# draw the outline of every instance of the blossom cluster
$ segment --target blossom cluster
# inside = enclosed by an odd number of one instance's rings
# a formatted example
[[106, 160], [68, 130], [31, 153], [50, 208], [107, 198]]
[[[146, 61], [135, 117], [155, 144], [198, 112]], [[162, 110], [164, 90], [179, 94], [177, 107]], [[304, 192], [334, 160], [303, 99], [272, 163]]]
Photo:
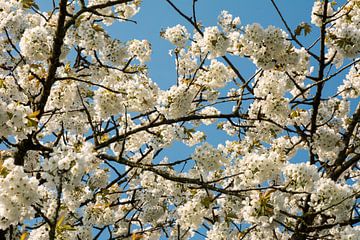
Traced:
[[175, 27], [168, 28], [162, 33], [162, 37], [166, 39], [176, 46], [181, 48], [185, 46], [187, 40], [189, 39], [190, 35], [185, 27], [178, 24], [179, 25], [173, 26]]
[[0, 214], [1, 218], [0, 225], [0, 229], [4, 229], [11, 225], [15, 225], [27, 219], [34, 217], [35, 213], [34, 209], [28, 207], [32, 204], [35, 204], [38, 199], [38, 189], [39, 181], [34, 177], [29, 177], [24, 171], [23, 167], [17, 166], [13, 164], [14, 159], [8, 158], [1, 167], [2, 176], [0, 178], [1, 187], [0, 208]]

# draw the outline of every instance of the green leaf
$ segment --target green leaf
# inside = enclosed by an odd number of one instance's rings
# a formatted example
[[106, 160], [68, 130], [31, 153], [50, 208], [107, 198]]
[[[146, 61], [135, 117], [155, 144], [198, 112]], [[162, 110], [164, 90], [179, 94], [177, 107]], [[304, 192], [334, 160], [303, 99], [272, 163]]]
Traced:
[[201, 200], [201, 204], [207, 208], [209, 208], [213, 200], [212, 198], [208, 196], [209, 197], [206, 197]]
[[33, 119], [28, 119], [27, 126], [28, 127], [37, 127], [38, 125], [38, 121]]
[[104, 32], [104, 31], [103, 27], [98, 24], [94, 24], [90, 26], [97, 32]]
[[75, 27], [78, 28], [82, 22], [82, 21], [85, 17], [85, 15], [82, 15], [78, 17], [75, 22]]
[[32, 113], [27, 115], [27, 118], [32, 119], [37, 119], [37, 118], [40, 113], [40, 111], [38, 110], [33, 112]]
[[0, 88], [6, 88], [5, 81], [4, 79], [0, 79]]
[[56, 226], [57, 228], [62, 225], [62, 224], [65, 219], [65, 214], [64, 214], [62, 215], [61, 215], [56, 224]]
[[63, 225], [59, 227], [61, 231], [76, 231], [76, 228], [75, 228], [70, 225], [67, 224]]
[[293, 110], [290, 114], [290, 118], [292, 119], [296, 118], [300, 116], [300, 114], [299, 110]]
[[217, 46], [216, 45], [218, 41], [216, 40], [212, 40], [210, 41], [213, 46]]
[[39, 7], [34, 0], [20, 0], [20, 4], [21, 3], [23, 8], [28, 9], [32, 7], [33, 7], [38, 10], [39, 10]]
[[7, 112], [8, 118], [11, 119], [12, 119], [13, 115], [13, 113], [9, 112]]
[[40, 10], [39, 5], [38, 7], [37, 2], [36, 4], [34, 1], [33, 6], [36, 10]]
[[227, 213], [226, 213], [225, 217], [225, 221], [228, 221], [226, 222], [233, 220], [231, 219], [236, 219], [239, 217], [233, 212], [229, 212]]
[[196, 132], [196, 130], [192, 128], [187, 129], [189, 128], [184, 128], [184, 132], [187, 136], [188, 138], [192, 138], [192, 134]]
[[307, 36], [311, 31], [311, 27], [308, 23], [304, 22], [303, 22], [297, 26], [294, 32], [295, 34], [295, 36], [300, 36], [302, 33], [303, 31], [304, 36]]
[[0, 176], [5, 177], [9, 174], [9, 170], [3, 166], [2, 165], [0, 162]]
[[24, 232], [20, 237], [20, 240], [25, 240], [29, 234], [28, 232]]
[[350, 40], [352, 39], [344, 38], [339, 38], [335, 40], [335, 44], [341, 48], [345, 48], [345, 47], [354, 45], [354, 43]]
[[132, 240], [139, 240], [143, 239], [143, 236], [139, 233], [133, 233], [131, 239]]
[[37, 127], [38, 125], [38, 116], [40, 113], [40, 111], [35, 111], [31, 113], [26, 116], [27, 121], [28, 119], [27, 126], [30, 127]]

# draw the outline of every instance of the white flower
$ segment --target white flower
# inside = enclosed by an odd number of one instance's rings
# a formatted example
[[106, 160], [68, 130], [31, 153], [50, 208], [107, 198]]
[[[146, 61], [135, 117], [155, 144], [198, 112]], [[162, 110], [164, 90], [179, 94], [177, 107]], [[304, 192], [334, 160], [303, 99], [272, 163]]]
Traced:
[[[206, 116], [209, 115], [216, 115], [220, 114], [220, 111], [218, 110], [214, 107], [206, 107], [199, 112], [201, 116], [202, 115]], [[204, 119], [200, 120], [206, 125], [209, 125], [215, 122], [217, 120], [215, 119]]]
[[237, 29], [238, 25], [240, 25], [241, 22], [239, 17], [233, 18], [233, 17], [230, 13], [226, 11], [222, 11], [220, 15], [218, 17], [218, 23], [222, 28], [225, 32], [229, 32], [234, 31]]
[[196, 82], [207, 87], [212, 88], [220, 88], [224, 87], [227, 82], [231, 81], [232, 78], [235, 78], [235, 73], [230, 69], [226, 67], [223, 63], [216, 60], [217, 59], [212, 59], [209, 67], [204, 71], [200, 71]]
[[[240, 51], [241, 55], [248, 55], [258, 67], [262, 68], [265, 70], [272, 69], [281, 70], [292, 69], [302, 71], [304, 71], [304, 63], [306, 68], [307, 66], [307, 55], [302, 52], [305, 50], [298, 50], [293, 47], [290, 41], [287, 40], [288, 36], [285, 32], [272, 26], [264, 29], [258, 24], [253, 24], [246, 26], [245, 31], [240, 40]], [[305, 62], [301, 64], [299, 64], [300, 62]]]
[[146, 40], [132, 40], [128, 46], [128, 51], [130, 55], [135, 57], [136, 58], [142, 63], [146, 62], [150, 60], [151, 52], [151, 47], [150, 43]]
[[34, 27], [26, 29], [23, 35], [19, 44], [21, 52], [24, 56], [34, 61], [43, 61], [48, 59], [50, 55], [52, 48], [52, 40], [53, 36], [45, 27], [39, 26]]
[[209, 144], [205, 143], [200, 146], [196, 147], [196, 148], [192, 156], [192, 159], [196, 161], [199, 168], [205, 172], [209, 171], [213, 171], [219, 169], [221, 165], [221, 163], [225, 161], [225, 158], [219, 150], [213, 147]]
[[[324, 2], [320, 1], [321, 0], [316, 0], [314, 3], [312, 10], [311, 19], [311, 23], [315, 24], [316, 26], [320, 27], [322, 23], [322, 18], [324, 10]], [[333, 10], [330, 2], [329, 2], [327, 7], [327, 11], [326, 15], [329, 16], [330, 16], [333, 14]], [[326, 20], [328, 20], [327, 18]]]
[[332, 26], [327, 29], [328, 33], [326, 43], [329, 47], [332, 52], [337, 52], [336, 59], [341, 63], [340, 59], [347, 58], [355, 58], [359, 56], [360, 50], [360, 27], [359, 29], [360, 21], [360, 6], [358, 2], [354, 1], [349, 1], [347, 7], [343, 8], [339, 11], [335, 17], [336, 20], [333, 22]]
[[339, 85], [338, 91], [343, 97], [350, 98], [356, 98], [360, 96], [360, 64], [358, 63], [357, 63], [350, 68], [349, 72], [346, 76], [345, 80], [343, 81], [343, 85]]
[[205, 28], [204, 34], [202, 39], [200, 41], [201, 50], [206, 53], [207, 52], [209, 52], [208, 58], [212, 59], [220, 56], [224, 56], [229, 45], [229, 41], [225, 34], [219, 31], [218, 27], [214, 26], [215, 27], [209, 27]]
[[175, 27], [168, 28], [162, 33], [162, 37], [163, 37], [179, 48], [183, 48], [185, 45], [187, 40], [189, 39], [190, 35], [187, 30], [184, 26], [177, 24], [179, 25], [173, 26]]
[[115, 11], [120, 18], [119, 20], [122, 21], [124, 21], [131, 18], [139, 12], [140, 8], [139, 4], [140, 2], [139, 0], [135, 0], [130, 2], [117, 5], [116, 4]]

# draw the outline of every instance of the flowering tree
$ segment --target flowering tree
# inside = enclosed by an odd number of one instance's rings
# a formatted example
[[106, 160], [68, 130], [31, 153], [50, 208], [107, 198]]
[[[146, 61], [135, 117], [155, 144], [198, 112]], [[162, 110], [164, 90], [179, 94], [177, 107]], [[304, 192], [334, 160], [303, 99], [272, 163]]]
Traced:
[[[0, 239], [187, 239], [195, 235], [199, 238], [218, 239], [359, 239], [360, 231], [359, 201], [360, 117], [360, 64], [358, 59], [360, 48], [360, 0], [349, 0], [341, 4], [326, 0], [314, 2], [310, 23], [303, 23], [291, 30], [274, 0], [270, 0], [284, 25], [285, 31], [272, 26], [264, 28], [258, 24], [242, 25], [240, 19], [224, 11], [218, 16], [218, 26], [203, 27], [196, 18], [196, 0], [192, 1], [192, 15], [188, 16], [170, 0], [165, 0], [193, 29], [178, 25], [162, 30], [161, 36], [172, 43], [177, 77], [171, 89], [163, 90], [149, 78], [146, 65], [150, 58], [152, 45], [146, 40], [119, 41], [107, 33], [108, 27], [131, 19], [140, 10], [141, 0], [53, 0], [53, 8], [46, 13], [33, 0], [0, 0], [0, 136], [1, 140], [0, 171]], [[206, 126], [215, 124], [228, 135], [228, 140], [216, 146], [206, 143]], [[166, 157], [161, 153], [174, 142], [182, 142], [188, 146], [188, 158], [177, 160], [173, 154]], [[247, 77], [231, 62], [237, 58], [247, 58], [258, 68], [253, 76]], [[300, 40], [310, 32], [319, 32], [318, 39], [307, 47]], [[325, 86], [338, 84], [332, 95], [324, 92]]]

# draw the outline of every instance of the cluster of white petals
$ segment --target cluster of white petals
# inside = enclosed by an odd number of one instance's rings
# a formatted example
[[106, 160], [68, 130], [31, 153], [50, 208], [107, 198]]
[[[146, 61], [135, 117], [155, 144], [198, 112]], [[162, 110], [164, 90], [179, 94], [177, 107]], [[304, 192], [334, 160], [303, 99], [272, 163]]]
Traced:
[[38, 187], [39, 181], [34, 177], [29, 177], [24, 171], [23, 167], [13, 165], [14, 160], [10, 158], [6, 160], [6, 161], [2, 167], [2, 172], [7, 174], [5, 177], [0, 176], [0, 182], [1, 186], [0, 193], [0, 214], [1, 218], [0, 223], [0, 229], [4, 229], [11, 225], [15, 225], [27, 219], [34, 217], [35, 211], [31, 208], [29, 208], [30, 205], [35, 203], [38, 197]]
[[[338, 11], [336, 16], [334, 16], [335, 19], [333, 23], [333, 27], [328, 28], [329, 33], [329, 37], [327, 43], [329, 46], [329, 48], [336, 52], [339, 56], [343, 57], [352, 58], [357, 57], [360, 52], [360, 45], [359, 41], [360, 37], [360, 28], [359, 30], [360, 22], [360, 7], [358, 1], [349, 1], [348, 5], [339, 11]], [[342, 17], [338, 18], [337, 15], [344, 15], [347, 17]], [[331, 16], [332, 10], [326, 15]]]
[[206, 27], [202, 37], [195, 38], [196, 43], [203, 53], [204, 52], [209, 52], [208, 58], [215, 58], [220, 56], [224, 56], [229, 45], [229, 41], [225, 34], [219, 30], [217, 26], [212, 26], [214, 27]]
[[233, 18], [232, 14], [231, 14], [227, 11], [222, 11], [220, 15], [218, 17], [218, 23], [222, 28], [225, 32], [229, 32], [237, 30], [237, 28], [241, 23], [240, 18], [238, 17]]
[[198, 166], [200, 169], [205, 171], [205, 172], [209, 171], [213, 171], [219, 169], [221, 165], [221, 163], [226, 161], [225, 158], [220, 151], [213, 147], [207, 143], [205, 143], [196, 148], [192, 156], [192, 157], [196, 162]]
[[349, 72], [344, 80], [342, 85], [340, 85], [338, 90], [344, 98], [356, 98], [360, 96], [360, 64], [358, 63], [357, 63], [350, 68]]
[[[319, 0], [316, 0], [312, 8], [311, 19], [311, 23], [312, 23], [319, 27], [321, 26], [323, 22], [324, 8], [324, 2]], [[327, 5], [327, 10], [326, 15], [328, 16], [332, 16], [333, 12], [334, 12], [332, 6], [330, 2]]]
[[20, 49], [22, 53], [25, 57], [33, 59], [35, 61], [41, 61], [46, 60], [51, 52], [52, 42], [52, 35], [46, 28], [39, 26], [37, 26], [37, 27], [29, 29], [30, 28], [26, 29], [23, 35], [19, 44], [20, 45]]
[[264, 29], [258, 24], [248, 25], [245, 29], [245, 33], [240, 39], [240, 50], [242, 55], [248, 55], [254, 62], [257, 66], [265, 70], [271, 69], [286, 70], [297, 69], [301, 69], [299, 65], [303, 54], [301, 54], [302, 50], [295, 49], [292, 45], [290, 41], [287, 40], [288, 36], [285, 32], [273, 26], [269, 26], [268, 28]]
[[186, 43], [190, 36], [190, 35], [187, 30], [184, 26], [177, 24], [179, 25], [173, 26], [175, 27], [168, 28], [162, 33], [162, 37], [166, 39], [176, 46], [181, 48], [185, 46]]
[[146, 62], [150, 60], [151, 52], [151, 47], [150, 43], [146, 40], [135, 40], [131, 41], [128, 47], [128, 50], [131, 56], [135, 57], [137, 59], [142, 63]]
[[163, 91], [159, 93], [158, 104], [158, 110], [168, 118], [177, 118], [182, 117], [189, 113], [193, 110], [195, 106], [194, 107], [193, 101], [197, 93], [195, 88], [189, 87], [185, 85], [181, 85], [172, 87], [167, 91]]

